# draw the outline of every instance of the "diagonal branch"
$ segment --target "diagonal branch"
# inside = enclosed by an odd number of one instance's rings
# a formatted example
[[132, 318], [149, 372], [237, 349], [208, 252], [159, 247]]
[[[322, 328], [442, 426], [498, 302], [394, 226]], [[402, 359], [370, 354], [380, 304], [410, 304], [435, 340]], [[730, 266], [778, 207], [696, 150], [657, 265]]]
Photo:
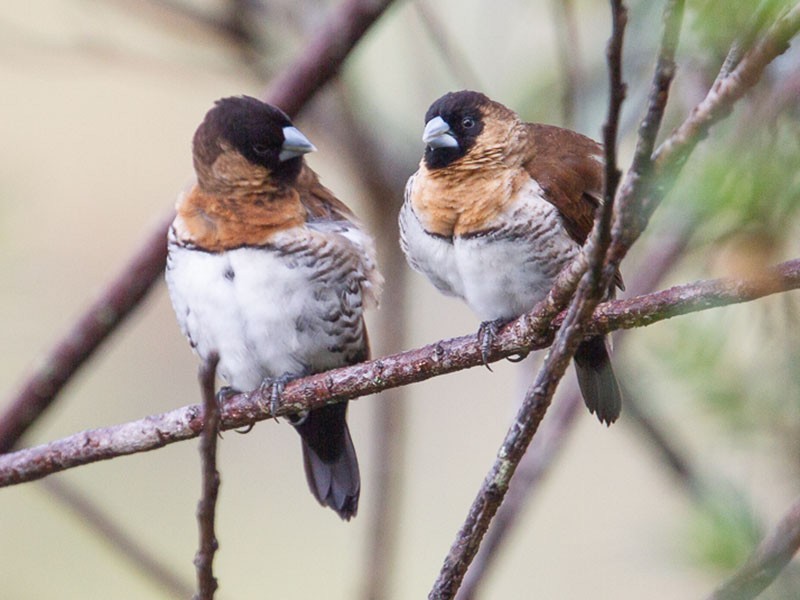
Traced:
[[[79, 318], [70, 332], [49, 351], [41, 367], [29, 377], [7, 403], [9, 407], [0, 417], [0, 454], [14, 447], [27, 430], [50, 405], [61, 390], [88, 359], [144, 298], [162, 272], [165, 264], [167, 231], [173, 217], [171, 212], [153, 231], [95, 303]], [[267, 101], [280, 106], [291, 116], [295, 115], [316, 92], [334, 77], [354, 46], [390, 4], [393, 0], [346, 0], [329, 18], [326, 25], [312, 41], [304, 52], [273, 81], [266, 96]]]
[[[239, 428], [276, 416], [283, 416], [417, 382], [483, 364], [480, 345], [474, 334], [439, 342], [417, 349], [295, 380], [287, 384], [278, 410], [271, 414], [269, 391], [255, 391], [230, 397], [223, 408], [221, 430]], [[202, 428], [202, 408], [198, 405], [189, 405], [169, 412], [116, 426], [86, 431], [46, 444], [0, 456], [0, 487], [35, 480], [56, 472], [90, 463], [154, 449], [198, 436]], [[772, 294], [800, 288], [800, 258], [777, 265], [757, 280], [715, 279], [677, 286], [656, 293], [600, 304], [585, 329], [585, 336], [604, 334], [615, 330], [640, 327], [680, 315], [753, 300]], [[563, 320], [563, 315], [535, 331], [526, 324], [538, 321], [536, 313], [548, 310], [546, 304], [541, 302], [533, 312], [518, 319], [498, 333], [494, 360], [547, 347]]]
[[771, 584], [800, 548], [800, 497], [794, 501], [789, 510], [775, 527], [762, 541], [747, 560], [733, 576], [710, 595], [707, 600], [750, 600], [755, 598]]
[[[519, 519], [520, 515], [543, 478], [547, 475], [560, 451], [564, 447], [583, 402], [579, 390], [574, 390], [564, 397], [550, 409], [548, 417], [535, 437], [520, 463], [505, 499], [493, 521], [473, 562], [467, 572], [457, 596], [458, 600], [471, 600], [478, 597], [482, 584]], [[693, 228], [686, 226], [677, 231], [671, 240], [648, 253], [642, 263], [650, 266], [649, 270], [639, 272], [629, 288], [650, 293], [675, 264], [685, 248]], [[628, 416], [636, 406], [630, 400], [629, 394], [624, 394]], [[624, 338], [619, 333], [615, 339], [617, 349]]]
[[162, 220], [127, 264], [101, 295], [76, 322], [69, 332], [49, 351], [40, 368], [27, 379], [9, 402], [8, 406], [0, 417], [0, 453], [8, 452], [35, 421], [50, 405], [56, 396], [95, 351], [145, 297], [162, 272], [166, 258], [166, 231], [173, 217], [170, 213], [168, 218]]

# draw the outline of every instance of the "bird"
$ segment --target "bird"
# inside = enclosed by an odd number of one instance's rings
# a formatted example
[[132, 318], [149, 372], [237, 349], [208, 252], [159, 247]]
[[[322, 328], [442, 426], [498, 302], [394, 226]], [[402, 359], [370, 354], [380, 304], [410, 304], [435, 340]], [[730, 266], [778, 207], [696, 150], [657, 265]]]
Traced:
[[[425, 146], [418, 170], [408, 178], [399, 217], [400, 245], [411, 267], [426, 276], [441, 293], [462, 299], [482, 321], [479, 331], [485, 364], [493, 336], [503, 324], [531, 310], [535, 304], [545, 298], [562, 268], [578, 255], [591, 230], [602, 199], [604, 168], [602, 145], [574, 131], [550, 125], [523, 122], [513, 110], [477, 91], [463, 90], [445, 94], [432, 103], [426, 114], [422, 139]], [[621, 414], [621, 392], [610, 361], [608, 345], [603, 335], [581, 341], [574, 358], [579, 386], [588, 409], [608, 426]], [[614, 284], [624, 290], [621, 277], [617, 271]], [[606, 297], [614, 295], [613, 284]]]
[[[179, 325], [197, 356], [206, 361], [214, 352], [219, 356], [218, 371], [228, 392], [259, 389], [266, 384], [279, 391], [288, 380], [367, 360], [370, 352], [364, 316], [365, 307], [377, 304], [382, 281], [376, 262], [374, 241], [347, 206], [319, 182], [319, 177], [305, 162], [304, 155], [317, 149], [281, 109], [246, 95], [218, 99], [194, 133], [192, 145], [196, 181], [177, 198], [176, 215], [168, 234], [167, 287]], [[346, 401], [311, 410], [289, 419], [301, 437], [304, 468], [309, 488], [317, 500], [347, 521], [357, 514], [361, 483], [357, 457], [346, 419]]]

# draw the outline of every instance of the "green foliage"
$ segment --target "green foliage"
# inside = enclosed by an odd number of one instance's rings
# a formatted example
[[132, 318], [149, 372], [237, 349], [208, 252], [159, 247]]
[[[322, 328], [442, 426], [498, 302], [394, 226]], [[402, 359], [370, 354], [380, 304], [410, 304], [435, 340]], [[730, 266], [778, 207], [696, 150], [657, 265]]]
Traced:
[[688, 525], [686, 534], [689, 540], [688, 545], [693, 562], [711, 568], [726, 570], [734, 569], [743, 563], [763, 535], [763, 530], [748, 504], [738, 492], [727, 488], [708, 495], [698, 507]]

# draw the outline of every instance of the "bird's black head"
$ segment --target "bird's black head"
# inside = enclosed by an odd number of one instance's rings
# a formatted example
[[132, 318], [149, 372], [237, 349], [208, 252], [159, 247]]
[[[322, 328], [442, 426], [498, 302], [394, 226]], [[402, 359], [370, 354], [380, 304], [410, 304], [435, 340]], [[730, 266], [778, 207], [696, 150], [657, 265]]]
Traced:
[[208, 113], [195, 134], [193, 143], [195, 160], [210, 166], [224, 150], [223, 143], [246, 158], [248, 162], [268, 168], [272, 176], [280, 180], [292, 181], [302, 168], [302, 155], [316, 149], [299, 130], [293, 126], [287, 115], [278, 108], [248, 96], [221, 98]]
[[492, 101], [482, 93], [471, 91], [459, 91], [449, 93], [441, 97], [432, 104], [426, 113], [423, 140], [425, 144], [424, 162], [429, 169], [444, 168], [466, 155], [472, 148], [484, 128], [484, 109]]

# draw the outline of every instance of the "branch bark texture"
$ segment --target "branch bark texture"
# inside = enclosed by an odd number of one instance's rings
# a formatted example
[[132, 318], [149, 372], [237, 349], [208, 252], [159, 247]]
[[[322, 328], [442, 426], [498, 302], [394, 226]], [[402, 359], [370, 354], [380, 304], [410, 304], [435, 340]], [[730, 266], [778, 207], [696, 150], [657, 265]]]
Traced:
[[219, 584], [213, 573], [213, 561], [218, 545], [215, 530], [216, 505], [220, 482], [220, 477], [217, 468], [217, 439], [220, 422], [220, 413], [215, 392], [215, 382], [216, 370], [219, 360], [219, 355], [213, 352], [202, 365], [199, 374], [199, 381], [203, 398], [203, 425], [199, 448], [202, 460], [202, 493], [197, 510], [197, 517], [199, 529], [200, 545], [194, 560], [197, 572], [198, 591], [193, 600], [212, 600]]
[[[229, 397], [223, 405], [221, 430], [239, 428], [276, 416], [284, 416], [335, 402], [352, 399], [483, 364], [480, 346], [474, 334], [439, 342], [417, 349], [292, 381], [286, 385], [279, 408], [273, 416], [269, 408], [269, 392], [254, 391]], [[120, 425], [86, 431], [49, 443], [0, 456], [0, 487], [36, 480], [53, 473], [98, 461], [150, 450], [198, 436], [202, 428], [202, 406], [190, 405], [169, 412]], [[647, 325], [676, 316], [727, 305], [750, 301], [772, 294], [800, 288], [800, 258], [779, 265], [757, 280], [710, 280], [674, 287], [652, 294], [605, 303], [598, 306], [584, 333], [588, 336]], [[543, 302], [533, 311], [508, 325], [498, 334], [492, 361], [546, 347], [561, 324], [563, 315], [536, 330], [527, 323], [542, 323], [537, 311], [547, 311]]]
[[771, 584], [800, 548], [800, 498], [798, 498], [773, 530], [765, 537], [745, 563], [733, 576], [708, 597], [708, 600], [750, 600], [756, 598]]

